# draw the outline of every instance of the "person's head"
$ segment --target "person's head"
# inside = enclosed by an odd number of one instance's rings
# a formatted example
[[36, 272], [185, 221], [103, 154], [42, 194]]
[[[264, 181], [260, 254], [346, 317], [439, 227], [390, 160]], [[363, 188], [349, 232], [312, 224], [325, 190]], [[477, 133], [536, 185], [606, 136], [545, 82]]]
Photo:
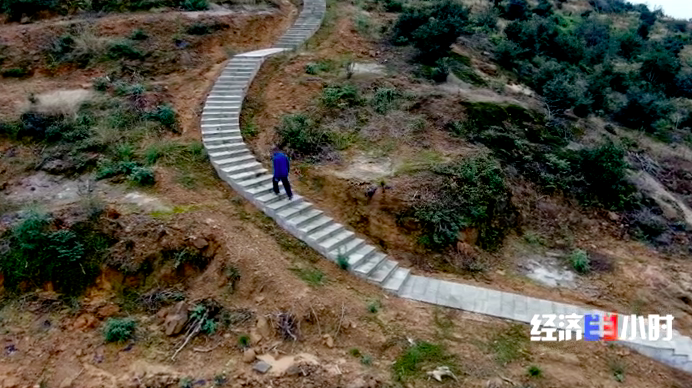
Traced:
[[272, 150], [273, 155], [274, 154], [279, 153], [283, 151], [281, 146], [279, 145], [275, 145]]

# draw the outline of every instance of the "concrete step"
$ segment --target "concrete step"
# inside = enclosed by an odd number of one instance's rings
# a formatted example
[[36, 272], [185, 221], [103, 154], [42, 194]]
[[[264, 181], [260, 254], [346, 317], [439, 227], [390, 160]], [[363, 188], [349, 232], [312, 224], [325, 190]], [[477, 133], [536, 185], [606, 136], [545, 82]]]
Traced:
[[201, 125], [226, 125], [237, 124], [239, 120], [239, 114], [234, 117], [212, 118], [202, 118], [201, 121]]
[[253, 160], [252, 162], [241, 164], [226, 167], [222, 167], [221, 170], [226, 173], [230, 175], [238, 174], [244, 172], [249, 172], [257, 167], [261, 167], [261, 164]]
[[250, 153], [249, 149], [245, 148], [235, 150], [231, 151], [229, 151], [213, 152], [208, 154], [211, 159], [216, 159], [230, 157], [235, 157], [243, 155], [248, 154]]
[[368, 277], [386, 257], [385, 253], [376, 252], [365, 260], [358, 266], [354, 268], [354, 273], [362, 277]]
[[328, 238], [320, 242], [319, 245], [321, 247], [326, 251], [332, 251], [337, 249], [352, 240], [356, 238], [355, 233], [349, 230], [345, 230]]
[[325, 215], [320, 210], [319, 213], [311, 211], [299, 216], [300, 219], [297, 218], [290, 221], [295, 223], [300, 231], [306, 235], [314, 233], [334, 223], [333, 219]]
[[273, 202], [276, 202], [286, 198], [285, 195], [280, 194], [278, 195], [272, 192], [273, 193], [264, 194], [260, 196], [257, 196], [256, 199], [265, 206]]
[[398, 267], [398, 263], [396, 261], [388, 259], [384, 259], [371, 273], [367, 279], [372, 282], [379, 285], [384, 284], [388, 279], [395, 271]]
[[314, 208], [312, 204], [308, 202], [303, 201], [296, 206], [294, 206], [280, 211], [276, 214], [283, 220], [286, 221], [296, 217], [301, 214], [305, 214]]
[[322, 211], [317, 209], [312, 209], [302, 214], [300, 214], [294, 217], [287, 221], [288, 224], [297, 228], [303, 232], [305, 232], [305, 227], [309, 226], [313, 222], [322, 217], [324, 217]]
[[330, 237], [335, 234], [345, 230], [342, 224], [334, 223], [322, 229], [312, 233], [307, 237], [317, 242], [321, 242], [321, 241]]
[[257, 168], [257, 169], [240, 173], [234, 174], [227, 174], [228, 177], [235, 182], [242, 182], [248, 180], [254, 179], [267, 174], [269, 172], [263, 168]]
[[205, 148], [206, 147], [208, 151], [230, 151], [247, 148], [246, 147], [244, 143], [224, 143], [222, 144], [205, 144]]
[[227, 130], [231, 130], [240, 131], [240, 125], [237, 123], [229, 123], [225, 124], [206, 124], [201, 128], [203, 134], [208, 133], [212, 133], [218, 131]]
[[228, 158], [215, 160], [215, 163], [220, 166], [236, 165], [245, 163], [251, 160], [255, 160], [254, 156], [250, 154], [240, 156], [231, 158]]
[[209, 114], [216, 114], [230, 112], [239, 112], [242, 108], [240, 102], [236, 102], [234, 103], [226, 104], [222, 106], [215, 105], [213, 106], [208, 105], [204, 107], [203, 112], [202, 110], [202, 115]]
[[386, 280], [382, 286], [386, 290], [394, 293], [398, 293], [405, 281], [409, 278], [410, 274], [410, 269], [398, 267], [390, 277]]
[[355, 238], [347, 243], [341, 246], [336, 250], [332, 251], [327, 254], [327, 258], [332, 260], [336, 260], [338, 256], [342, 255], [348, 258], [353, 253], [361, 248], [367, 244], [363, 239], [359, 238]]
[[211, 111], [207, 111], [203, 112], [201, 118], [202, 122], [210, 122], [214, 120], [221, 120], [230, 122], [234, 120], [238, 121], [240, 114], [240, 109], [234, 110], [229, 109], [227, 110], [220, 110], [215, 112]]
[[369, 258], [369, 257], [377, 252], [376, 248], [373, 246], [368, 244], [361, 247], [356, 251], [351, 253], [348, 257], [349, 261], [349, 265], [351, 268], [355, 268]]
[[207, 137], [203, 138], [203, 142], [206, 144], [210, 144], [227, 143], [231, 144], [238, 143], [243, 143], [244, 146], [244, 144], [242, 136], [223, 136], [219, 137]]
[[292, 207], [296, 206], [305, 200], [300, 195], [294, 195], [292, 199], [289, 200], [287, 197], [283, 197], [283, 199], [267, 204], [267, 208], [273, 212], [277, 212], [288, 209]]
[[212, 139], [218, 137], [234, 136], [235, 135], [240, 136], [241, 134], [240, 130], [222, 130], [220, 131], [206, 132], [202, 132], [203, 138]]
[[266, 184], [267, 183], [271, 183], [272, 179], [271, 175], [267, 174], [267, 175], [262, 176], [251, 179], [245, 180], [241, 182], [239, 182], [239, 185], [243, 187], [245, 189], [249, 189]]
[[255, 186], [251, 188], [247, 188], [246, 191], [247, 192], [254, 196], [261, 196], [267, 194], [269, 194], [273, 192], [273, 184], [271, 180], [269, 180], [268, 183], [264, 183], [261, 185]]

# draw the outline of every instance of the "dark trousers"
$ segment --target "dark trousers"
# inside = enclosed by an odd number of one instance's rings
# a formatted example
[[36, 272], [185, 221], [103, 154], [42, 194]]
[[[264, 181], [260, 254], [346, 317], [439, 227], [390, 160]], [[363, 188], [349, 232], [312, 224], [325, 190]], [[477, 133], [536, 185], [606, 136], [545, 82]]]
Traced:
[[291, 198], [293, 196], [290, 184], [287, 177], [283, 177], [279, 178], [274, 176], [273, 181], [273, 190], [278, 196], [279, 192], [279, 189], [278, 182], [281, 181], [288, 197]]

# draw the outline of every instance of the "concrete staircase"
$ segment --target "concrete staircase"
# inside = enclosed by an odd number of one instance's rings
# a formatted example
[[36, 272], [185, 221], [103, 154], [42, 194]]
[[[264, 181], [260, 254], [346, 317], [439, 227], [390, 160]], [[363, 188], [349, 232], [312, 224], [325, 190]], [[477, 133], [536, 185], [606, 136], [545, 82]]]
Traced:
[[[529, 324], [534, 314], [601, 314], [605, 312], [536, 298], [422, 276], [412, 275], [410, 269], [401, 267], [396, 262], [297, 194], [289, 201], [285, 194], [275, 195], [272, 191], [272, 175], [255, 158], [245, 144], [240, 132], [239, 117], [246, 91], [266, 57], [299, 47], [318, 30], [325, 13], [325, 0], [305, 0], [304, 8], [294, 24], [281, 38], [274, 48], [254, 51], [237, 55], [231, 59], [217, 80], [206, 101], [201, 120], [202, 137], [211, 161], [219, 176], [241, 195], [254, 204], [286, 230], [333, 262], [341, 255], [349, 262], [349, 270], [356, 275], [401, 297], [521, 322]], [[621, 341], [619, 342], [661, 362], [692, 373], [692, 340], [675, 332], [673, 341]]]

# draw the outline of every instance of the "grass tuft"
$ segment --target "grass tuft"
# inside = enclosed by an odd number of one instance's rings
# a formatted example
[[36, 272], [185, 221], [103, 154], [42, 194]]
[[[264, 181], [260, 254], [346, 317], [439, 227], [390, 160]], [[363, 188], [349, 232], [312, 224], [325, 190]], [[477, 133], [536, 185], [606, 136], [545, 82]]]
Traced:
[[393, 366], [393, 371], [397, 380], [404, 381], [424, 376], [426, 368], [442, 366], [448, 366], [453, 373], [458, 374], [456, 366], [456, 357], [448, 353], [442, 345], [430, 343], [422, 341], [409, 348], [402, 354], [398, 357]]

